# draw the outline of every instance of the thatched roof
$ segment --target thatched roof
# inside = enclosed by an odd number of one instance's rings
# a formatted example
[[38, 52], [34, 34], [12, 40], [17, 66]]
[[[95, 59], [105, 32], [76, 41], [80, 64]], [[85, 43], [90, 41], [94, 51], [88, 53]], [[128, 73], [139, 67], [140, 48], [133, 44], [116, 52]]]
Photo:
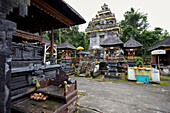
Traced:
[[[46, 38], [43, 37], [42, 39], [42, 43], [51, 44], [51, 41]], [[54, 45], [55, 46], [57, 47], [58, 46], [55, 42]]]
[[151, 51], [159, 48], [170, 47], [170, 37], [168, 37], [163, 40], [159, 42], [148, 50], [149, 51]]
[[108, 47], [118, 45], [122, 45], [123, 43], [119, 38], [117, 34], [113, 34], [115, 35], [110, 35], [105, 39], [101, 42], [100, 46], [104, 47]]
[[65, 50], [76, 50], [76, 47], [75, 47], [67, 41], [58, 46], [58, 49], [62, 50], [60, 49]]
[[128, 40], [125, 44], [124, 42], [124, 48], [139, 48], [143, 46], [142, 44], [141, 44], [137, 41], [131, 38], [132, 39]]

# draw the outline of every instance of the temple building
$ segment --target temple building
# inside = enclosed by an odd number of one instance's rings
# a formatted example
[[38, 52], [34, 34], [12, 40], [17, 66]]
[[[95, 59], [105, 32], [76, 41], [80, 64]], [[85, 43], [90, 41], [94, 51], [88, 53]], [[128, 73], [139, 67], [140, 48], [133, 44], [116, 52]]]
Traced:
[[157, 68], [161, 69], [163, 74], [166, 75], [170, 75], [170, 37], [168, 37], [163, 40], [159, 42], [148, 50], [150, 53], [151, 51], [151, 66]]
[[113, 31], [115, 33], [113, 34], [118, 34], [118, 37], [122, 36], [121, 35], [121, 30], [120, 26], [117, 22], [115, 16], [115, 14], [111, 12], [109, 8], [108, 9], [108, 5], [104, 4], [101, 8], [103, 9], [100, 11], [98, 11], [98, 13], [95, 18], [93, 18], [86, 30], [87, 34], [91, 35], [90, 36], [90, 49], [94, 46], [100, 46], [101, 42], [108, 36], [112, 34]]
[[[68, 76], [60, 69], [62, 67], [58, 64], [55, 64], [55, 54], [54, 33], [54, 29], [63, 28], [67, 27], [81, 24], [86, 23], [82, 16], [63, 0], [0, 0], [0, 59], [1, 57], [0, 66], [0, 107], [0, 113], [29, 113], [27, 112], [36, 113], [53, 113], [51, 112], [62, 113], [66, 112], [68, 113], [72, 113], [76, 110], [77, 106], [77, 83], [68, 80]], [[42, 33], [42, 32], [46, 31], [51, 31], [51, 41], [46, 43], [50, 43], [50, 54], [51, 64], [49, 65], [44, 64], [43, 58], [44, 56], [43, 40]], [[43, 95], [44, 101], [39, 101], [41, 97], [37, 97], [37, 94], [42, 97], [42, 93]]]

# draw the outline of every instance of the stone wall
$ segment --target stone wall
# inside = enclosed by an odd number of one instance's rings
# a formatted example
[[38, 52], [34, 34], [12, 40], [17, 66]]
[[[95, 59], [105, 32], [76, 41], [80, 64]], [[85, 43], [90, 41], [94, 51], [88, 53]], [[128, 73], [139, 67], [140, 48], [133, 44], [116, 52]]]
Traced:
[[27, 5], [25, 1], [29, 1], [27, 0], [26, 0], [23, 2], [16, 0], [0, 0], [0, 113], [9, 113], [11, 112], [10, 108], [11, 104], [10, 105], [11, 97], [11, 91], [10, 93], [11, 85], [10, 87], [11, 81], [11, 63], [12, 57], [11, 59], [12, 49], [11, 45], [12, 41], [12, 36], [16, 34], [16, 27], [17, 29], [16, 23], [12, 22], [8, 20], [6, 20], [6, 15], [13, 11], [13, 8], [19, 8], [19, 13], [22, 17], [23, 16], [27, 15]]
[[0, 19], [0, 50], [0, 68], [0, 81], [1, 79], [0, 86], [0, 113], [10, 112], [10, 94], [11, 72], [11, 62], [12, 58], [11, 57], [12, 49], [11, 45], [13, 34], [15, 33], [16, 29], [16, 23], [3, 19]]

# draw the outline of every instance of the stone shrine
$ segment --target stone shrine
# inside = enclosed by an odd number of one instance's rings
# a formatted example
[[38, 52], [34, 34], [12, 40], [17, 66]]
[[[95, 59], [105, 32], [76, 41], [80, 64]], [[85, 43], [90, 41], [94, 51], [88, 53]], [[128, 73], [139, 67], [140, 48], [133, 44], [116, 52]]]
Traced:
[[118, 68], [117, 70], [118, 65], [117, 50], [120, 50], [120, 48], [123, 44], [123, 42], [119, 39], [119, 35], [118, 34], [114, 34], [113, 32], [113, 34], [108, 36], [106, 39], [104, 39], [100, 45], [100, 46], [104, 47], [106, 51], [108, 54], [107, 62], [108, 66], [108, 70], [106, 74], [105, 73], [105, 78], [120, 78], [120, 76], [118, 76]]
[[65, 42], [58, 46], [58, 49], [62, 55], [61, 62], [60, 63], [62, 70], [68, 73], [73, 72], [72, 68], [71, 67], [71, 55], [74, 49], [75, 51], [76, 49], [76, 47], [75, 47], [67, 41], [65, 41]]

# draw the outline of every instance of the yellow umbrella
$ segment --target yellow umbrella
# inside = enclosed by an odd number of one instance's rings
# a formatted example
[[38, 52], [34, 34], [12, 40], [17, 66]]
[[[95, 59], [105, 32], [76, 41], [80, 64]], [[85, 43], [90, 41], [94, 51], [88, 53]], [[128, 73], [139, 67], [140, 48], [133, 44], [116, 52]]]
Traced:
[[81, 47], [78, 47], [77, 50], [83, 50], [85, 48]]

